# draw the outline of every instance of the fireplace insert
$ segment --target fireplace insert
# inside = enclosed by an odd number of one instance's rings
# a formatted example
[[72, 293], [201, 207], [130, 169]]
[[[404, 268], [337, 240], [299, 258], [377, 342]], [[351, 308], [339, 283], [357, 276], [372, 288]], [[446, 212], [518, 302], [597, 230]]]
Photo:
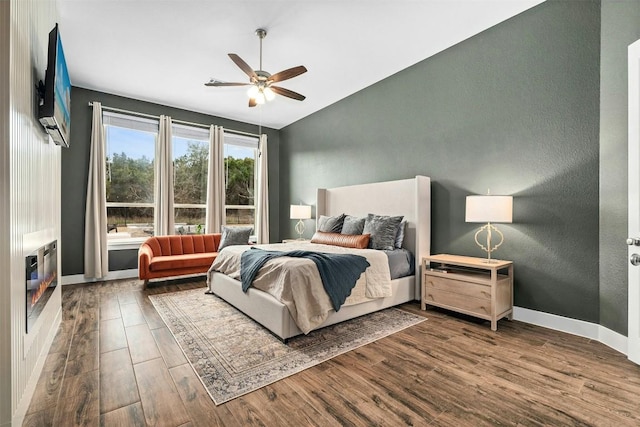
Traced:
[[46, 305], [57, 284], [57, 241], [53, 241], [39, 248], [31, 254], [27, 255], [25, 261], [26, 283], [26, 332], [28, 333], [35, 323], [38, 317]]

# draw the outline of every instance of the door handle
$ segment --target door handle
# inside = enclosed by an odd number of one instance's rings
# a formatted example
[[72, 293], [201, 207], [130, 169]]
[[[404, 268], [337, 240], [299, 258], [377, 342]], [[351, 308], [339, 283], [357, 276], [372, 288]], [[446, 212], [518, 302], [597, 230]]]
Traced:
[[636, 237], [630, 237], [626, 239], [626, 244], [630, 246], [640, 246], [640, 238]]
[[639, 255], [635, 253], [631, 255], [630, 259], [630, 263], [635, 266], [636, 266], [640, 265], [640, 255]]

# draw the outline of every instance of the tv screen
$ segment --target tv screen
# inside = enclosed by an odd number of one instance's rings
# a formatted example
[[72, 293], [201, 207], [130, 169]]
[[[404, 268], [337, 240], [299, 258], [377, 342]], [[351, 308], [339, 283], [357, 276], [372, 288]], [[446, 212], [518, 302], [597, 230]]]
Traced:
[[69, 146], [70, 124], [70, 101], [71, 85], [60, 35], [57, 23], [53, 30], [49, 33], [47, 69], [45, 76], [44, 93], [43, 102], [40, 106], [39, 119], [41, 123], [52, 137], [53, 141], [58, 145]]

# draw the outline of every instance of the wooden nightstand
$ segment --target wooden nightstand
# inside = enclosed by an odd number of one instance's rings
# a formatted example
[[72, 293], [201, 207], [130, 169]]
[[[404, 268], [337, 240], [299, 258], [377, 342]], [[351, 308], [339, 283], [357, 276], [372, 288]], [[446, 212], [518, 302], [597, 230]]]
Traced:
[[421, 306], [424, 311], [428, 305], [440, 307], [491, 321], [491, 330], [497, 331], [497, 321], [503, 317], [512, 318], [513, 308], [513, 265], [512, 261], [497, 260], [487, 263], [488, 259], [442, 254], [422, 258], [422, 291]]

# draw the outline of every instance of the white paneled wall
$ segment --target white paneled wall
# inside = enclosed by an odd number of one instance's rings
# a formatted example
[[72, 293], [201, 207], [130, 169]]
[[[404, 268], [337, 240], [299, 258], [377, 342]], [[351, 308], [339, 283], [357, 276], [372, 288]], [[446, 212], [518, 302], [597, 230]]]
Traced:
[[0, 425], [4, 426], [11, 418], [11, 371], [11, 342], [10, 324], [11, 314], [10, 309], [9, 260], [10, 256], [9, 243], [9, 215], [9, 206], [6, 202], [9, 198], [9, 62], [5, 59], [9, 57], [10, 47], [9, 39], [10, 29], [10, 23], [9, 2], [0, 1]]
[[49, 347], [60, 321], [61, 311], [61, 286], [57, 287], [45, 309], [31, 331], [26, 335], [25, 281], [24, 256], [34, 248], [56, 238], [61, 248], [60, 235], [61, 148], [52, 143], [37, 120], [37, 98], [34, 90], [38, 79], [43, 79], [46, 66], [48, 34], [56, 23], [56, 0], [0, 0], [0, 49], [2, 68], [8, 63], [9, 78], [0, 73], [0, 133], [2, 137], [0, 161], [0, 194], [2, 198], [0, 213], [0, 231], [3, 239], [0, 245], [0, 345], [0, 372], [2, 376], [0, 383], [0, 425], [20, 425], [27, 408]]

